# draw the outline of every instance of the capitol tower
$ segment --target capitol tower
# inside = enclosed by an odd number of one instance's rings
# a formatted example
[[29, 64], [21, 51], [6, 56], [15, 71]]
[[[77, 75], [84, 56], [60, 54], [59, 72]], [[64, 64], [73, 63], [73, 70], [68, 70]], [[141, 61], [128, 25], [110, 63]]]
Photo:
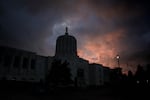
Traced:
[[69, 63], [68, 68], [69, 66], [72, 75], [71, 76], [71, 77], [73, 81], [77, 81], [78, 82], [77, 84], [81, 86], [84, 86], [88, 84], [88, 77], [89, 63], [88, 61], [83, 59], [84, 58], [80, 58], [77, 54], [77, 42], [76, 38], [70, 35], [69, 35], [67, 26], [66, 29], [65, 34], [58, 37], [56, 41], [56, 49], [54, 59], [58, 59], [62, 61], [63, 63], [63, 61], [67, 61]]
[[69, 57], [70, 58], [74, 57], [72, 58], [77, 57], [77, 42], [75, 38], [75, 37], [72, 36], [68, 34], [68, 29], [66, 26], [66, 30], [65, 35], [59, 36], [57, 39], [56, 44], [56, 48], [55, 57], [60, 58], [64, 57], [62, 58], [68, 58]]

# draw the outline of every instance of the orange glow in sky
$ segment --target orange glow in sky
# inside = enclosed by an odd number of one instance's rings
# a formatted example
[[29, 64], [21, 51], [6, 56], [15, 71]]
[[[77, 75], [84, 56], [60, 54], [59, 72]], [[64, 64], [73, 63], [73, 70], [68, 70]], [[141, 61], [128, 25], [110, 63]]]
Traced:
[[83, 58], [89, 60], [89, 62], [94, 63], [99, 63], [105, 66], [116, 67], [116, 62], [115, 58], [118, 53], [119, 49], [120, 49], [119, 47], [119, 43], [120, 39], [124, 37], [124, 31], [122, 30], [117, 30], [116, 32], [112, 32], [105, 34], [104, 34], [100, 36], [89, 38], [87, 42], [84, 44], [83, 48], [80, 49], [79, 47], [78, 51], [78, 55]]

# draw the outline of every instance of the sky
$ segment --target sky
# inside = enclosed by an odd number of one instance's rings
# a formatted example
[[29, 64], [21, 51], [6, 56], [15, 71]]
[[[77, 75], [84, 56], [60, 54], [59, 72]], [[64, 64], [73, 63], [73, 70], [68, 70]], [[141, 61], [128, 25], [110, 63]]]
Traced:
[[72, 35], [77, 39], [78, 55], [92, 63], [95, 62], [111, 68], [118, 66], [117, 64], [116, 55], [120, 55], [120, 65], [123, 69], [123, 71], [132, 70], [130, 71], [135, 71], [137, 64], [145, 64], [149, 63], [150, 59], [150, 13], [150, 8], [148, 0], [0, 0], [0, 45], [5, 45], [34, 52], [40, 55], [49, 56], [54, 56], [55, 50], [56, 40], [58, 36], [65, 34], [65, 27], [67, 26], [69, 29], [69, 34]]

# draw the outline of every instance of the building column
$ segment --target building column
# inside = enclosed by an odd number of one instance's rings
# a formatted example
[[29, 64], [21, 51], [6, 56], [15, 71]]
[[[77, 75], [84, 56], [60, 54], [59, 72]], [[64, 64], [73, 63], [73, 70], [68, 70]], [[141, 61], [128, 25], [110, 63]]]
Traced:
[[20, 65], [19, 70], [19, 74], [20, 76], [23, 72], [23, 56], [20, 56]]
[[0, 64], [2, 68], [4, 64], [4, 56], [2, 54], [1, 59], [1, 61]]
[[31, 76], [31, 64], [32, 56], [29, 56], [29, 58], [28, 69], [27, 68], [28, 71], [27, 72], [28, 76], [32, 77]]
[[1, 58], [0, 67], [0, 74], [3, 75], [4, 71], [4, 58], [2, 54]]
[[13, 67], [14, 63], [15, 57], [16, 56], [12, 55], [12, 58], [10, 66], [10, 74], [13, 75], [14, 70], [13, 72], [14, 68]]

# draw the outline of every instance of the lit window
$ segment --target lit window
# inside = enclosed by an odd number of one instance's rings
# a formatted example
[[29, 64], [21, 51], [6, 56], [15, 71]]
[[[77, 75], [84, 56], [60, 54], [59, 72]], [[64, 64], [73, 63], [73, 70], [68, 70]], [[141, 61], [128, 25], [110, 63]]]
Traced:
[[12, 80], [16, 80], [16, 77], [12, 77], [11, 81]]
[[149, 80], [146, 80], [147, 84], [149, 83]]
[[141, 82], [138, 80], [135, 82], [138, 84]]

